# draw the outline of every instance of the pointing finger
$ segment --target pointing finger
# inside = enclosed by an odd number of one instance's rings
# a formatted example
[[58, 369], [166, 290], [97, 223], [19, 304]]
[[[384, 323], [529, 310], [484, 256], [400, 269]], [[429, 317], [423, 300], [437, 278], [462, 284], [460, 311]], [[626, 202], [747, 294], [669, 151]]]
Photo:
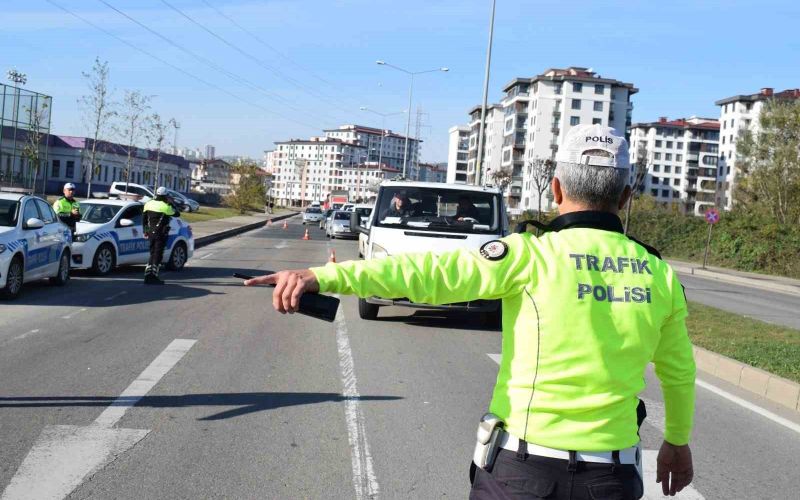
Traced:
[[262, 285], [272, 285], [277, 283], [277, 278], [277, 274], [265, 275], [243, 281], [245, 286]]

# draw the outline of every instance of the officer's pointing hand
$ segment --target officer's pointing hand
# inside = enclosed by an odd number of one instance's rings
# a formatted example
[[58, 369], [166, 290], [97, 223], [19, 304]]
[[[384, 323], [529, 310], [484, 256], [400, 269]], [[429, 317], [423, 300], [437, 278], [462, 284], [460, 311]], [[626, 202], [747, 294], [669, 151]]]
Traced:
[[282, 271], [274, 274], [257, 277], [244, 281], [244, 286], [262, 285], [275, 285], [275, 289], [273, 293], [273, 305], [276, 310], [282, 313], [295, 313], [299, 308], [300, 297], [305, 293], [314, 293], [319, 291], [319, 284], [314, 274], [308, 269], [301, 270], [292, 270]]
[[691, 451], [688, 445], [676, 446], [664, 441], [658, 453], [657, 460], [656, 482], [662, 484], [662, 493], [665, 495], [673, 496], [691, 483], [693, 476], [693, 468]]

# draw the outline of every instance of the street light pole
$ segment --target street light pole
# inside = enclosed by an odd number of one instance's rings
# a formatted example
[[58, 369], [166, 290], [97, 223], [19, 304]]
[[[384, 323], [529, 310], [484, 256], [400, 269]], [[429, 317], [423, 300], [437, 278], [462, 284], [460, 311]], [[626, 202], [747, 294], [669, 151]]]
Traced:
[[408, 113], [405, 135], [405, 148], [403, 164], [403, 177], [405, 177], [408, 157], [409, 136], [410, 128], [410, 116], [412, 103], [413, 87], [415, 75], [440, 71], [445, 72], [449, 71], [448, 67], [443, 67], [429, 70], [413, 72], [388, 63], [382, 60], [379, 60], [375, 62], [379, 65], [384, 65], [395, 69], [410, 75], [409, 98], [407, 113]]
[[[486, 60], [485, 73], [483, 92], [483, 97], [481, 109], [481, 120], [479, 126], [478, 148], [477, 153], [475, 179], [476, 186], [481, 182], [480, 178], [481, 172], [483, 152], [486, 112], [488, 97], [488, 90], [490, 75], [491, 57], [493, 37], [493, 30], [495, 14], [496, 0], [492, 0], [492, 7], [489, 30], [489, 37]], [[485, 185], [485, 175], [482, 184]]]

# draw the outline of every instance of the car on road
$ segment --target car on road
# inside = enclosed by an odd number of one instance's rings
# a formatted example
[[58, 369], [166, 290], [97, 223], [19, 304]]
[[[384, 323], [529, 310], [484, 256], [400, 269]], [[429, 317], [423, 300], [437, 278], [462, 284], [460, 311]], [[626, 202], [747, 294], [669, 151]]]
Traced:
[[37, 197], [21, 193], [0, 192], [0, 296], [13, 299], [18, 296], [24, 283], [47, 278], [55, 285], [64, 285], [69, 279], [69, 272], [71, 233], [70, 228], [60, 221], [50, 205], [45, 201]]
[[[367, 223], [363, 223], [357, 213], [351, 213], [351, 221], [354, 231], [361, 234], [360, 251], [364, 259], [377, 259], [410, 251], [419, 252], [443, 252], [463, 248], [478, 249], [486, 243], [509, 234], [509, 225], [501, 190], [497, 188], [454, 184], [400, 181], [385, 181], [380, 186], [376, 204]], [[364, 319], [376, 319], [380, 306], [393, 305], [438, 310], [474, 311], [484, 313], [488, 324], [499, 324], [500, 312], [500, 302], [483, 300], [466, 303], [440, 305], [416, 304], [404, 298], [394, 299], [372, 297], [359, 300], [359, 316]], [[402, 199], [401, 210], [397, 210], [397, 199]]]
[[167, 189], [168, 193], [177, 204], [181, 205], [180, 211], [185, 212], [195, 212], [199, 210], [200, 204], [196, 201], [189, 198], [181, 193], [171, 189]]
[[148, 186], [132, 183], [127, 183], [127, 187], [125, 182], [112, 182], [109, 192], [109, 197], [122, 199], [126, 199], [145, 202], [155, 197], [154, 193]]
[[319, 223], [323, 218], [323, 213], [321, 209], [313, 206], [306, 209], [302, 216], [302, 224], [313, 223]]
[[326, 236], [332, 239], [339, 238], [356, 238], [358, 233], [351, 232], [350, 227], [351, 212], [339, 211], [334, 211], [331, 216], [326, 225]]
[[[147, 264], [149, 257], [149, 241], [144, 238], [143, 221], [143, 206], [141, 202], [125, 200], [93, 200], [80, 203], [82, 220], [78, 223], [72, 247], [72, 268], [89, 269], [97, 275], [106, 275], [118, 265]], [[163, 261], [170, 270], [180, 270], [193, 255], [194, 243], [191, 226], [177, 217], [173, 217], [170, 222], [170, 228]]]
[[323, 215], [320, 221], [320, 228], [321, 230], [325, 230], [328, 222], [332, 216], [335, 211], [334, 209], [328, 209], [323, 212]]

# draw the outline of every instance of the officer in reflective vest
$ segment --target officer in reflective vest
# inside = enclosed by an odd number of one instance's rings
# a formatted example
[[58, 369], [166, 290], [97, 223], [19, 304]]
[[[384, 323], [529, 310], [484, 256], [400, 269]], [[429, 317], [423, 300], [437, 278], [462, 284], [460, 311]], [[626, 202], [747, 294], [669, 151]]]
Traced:
[[81, 220], [80, 210], [80, 205], [78, 201], [74, 199], [74, 193], [76, 186], [72, 183], [66, 183], [63, 188], [63, 196], [54, 202], [53, 208], [60, 220], [69, 227], [74, 235], [76, 228], [76, 223]]
[[645, 388], [645, 368], [652, 361], [662, 389], [665, 409], [664, 440], [658, 455], [656, 479], [665, 494], [673, 495], [693, 481], [693, 468], [689, 443], [693, 422], [695, 390], [695, 362], [685, 323], [687, 307], [681, 283], [673, 270], [653, 249], [624, 235], [618, 212], [630, 197], [628, 142], [615, 130], [597, 125], [572, 127], [558, 152], [551, 189], [560, 214], [539, 238], [526, 232], [484, 244], [478, 252], [465, 249], [439, 254], [407, 254], [359, 262], [330, 263], [323, 267], [282, 272], [245, 281], [245, 285], [274, 284], [273, 305], [280, 312], [296, 312], [301, 294], [315, 291], [393, 298], [405, 297], [420, 303], [443, 304], [485, 299], [503, 299], [503, 353], [489, 413], [482, 419], [472, 472], [471, 499], [545, 498], [564, 499], [640, 498], [643, 494], [639, 426], [645, 415], [637, 395]]
[[165, 187], [158, 187], [156, 191], [156, 197], [144, 204], [144, 226], [145, 238], [149, 240], [150, 258], [145, 269], [144, 284], [161, 284], [165, 283], [159, 277], [159, 271], [169, 234], [171, 218], [180, 216], [179, 212], [173, 204]]

